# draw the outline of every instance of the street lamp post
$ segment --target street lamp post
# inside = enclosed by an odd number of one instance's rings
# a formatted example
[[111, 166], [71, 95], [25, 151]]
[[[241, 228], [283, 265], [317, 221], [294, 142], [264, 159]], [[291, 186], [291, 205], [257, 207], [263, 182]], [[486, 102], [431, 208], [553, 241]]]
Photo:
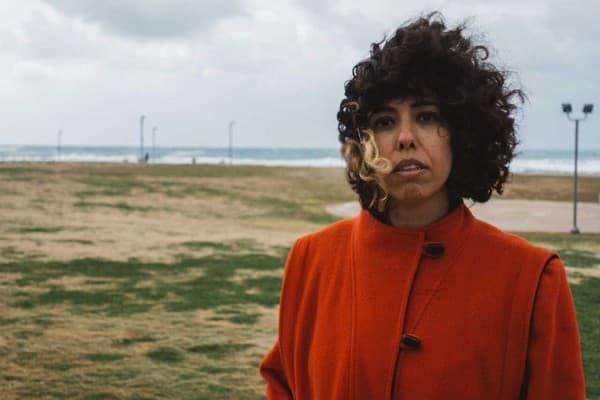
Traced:
[[229, 155], [230, 165], [232, 165], [233, 157], [233, 126], [235, 125], [235, 121], [230, 121], [229, 124]]
[[144, 131], [143, 133], [144, 125], [145, 115], [141, 115], [140, 118], [140, 162], [144, 162]]
[[578, 190], [578, 140], [579, 122], [585, 120], [589, 114], [593, 111], [593, 104], [585, 104], [582, 110], [584, 115], [579, 118], [571, 118], [572, 107], [570, 103], [562, 103], [562, 111], [566, 114], [568, 119], [575, 122], [575, 135], [574, 158], [574, 178], [573, 201], [573, 227], [570, 232], [574, 234], [581, 233], [577, 225], [577, 212]]

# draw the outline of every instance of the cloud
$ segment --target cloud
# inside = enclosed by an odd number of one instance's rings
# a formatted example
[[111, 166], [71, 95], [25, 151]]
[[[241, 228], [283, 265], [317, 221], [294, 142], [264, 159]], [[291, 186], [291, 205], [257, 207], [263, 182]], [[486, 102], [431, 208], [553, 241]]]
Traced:
[[[240, 0], [227, 1], [193, 0], [32, 0], [25, 2], [0, 2], [0, 79], [5, 95], [0, 105], [12, 111], [5, 116], [6, 131], [16, 133], [5, 137], [6, 142], [45, 143], [43, 132], [55, 133], [54, 127], [64, 129], [78, 143], [135, 144], [139, 114], [147, 114], [149, 123], [158, 124], [165, 145], [226, 145], [227, 123], [235, 118], [238, 145], [269, 146], [337, 146], [335, 114], [343, 93], [343, 82], [351, 76], [352, 66], [369, 54], [369, 45], [394, 31], [402, 23], [430, 10], [441, 9], [450, 27], [466, 19], [476, 37], [495, 49], [492, 61], [517, 72], [530, 98], [524, 117], [523, 142], [528, 147], [564, 147], [566, 127], [570, 136], [572, 127], [560, 111], [560, 102], [569, 100], [578, 111], [584, 101], [600, 104], [597, 92], [600, 82], [594, 66], [600, 64], [600, 28], [594, 19], [600, 9], [598, 0], [426, 0], [401, 4], [391, 0], [370, 0], [368, 7], [353, 0]], [[586, 122], [582, 136], [600, 148], [600, 136], [591, 134], [600, 128], [600, 118], [594, 113]]]
[[239, 0], [217, 1], [164, 0], [43, 0], [49, 5], [65, 15], [97, 24], [110, 31], [138, 39], [151, 38], [169, 38], [185, 36], [192, 33], [209, 31], [220, 19], [241, 14], [242, 8]]

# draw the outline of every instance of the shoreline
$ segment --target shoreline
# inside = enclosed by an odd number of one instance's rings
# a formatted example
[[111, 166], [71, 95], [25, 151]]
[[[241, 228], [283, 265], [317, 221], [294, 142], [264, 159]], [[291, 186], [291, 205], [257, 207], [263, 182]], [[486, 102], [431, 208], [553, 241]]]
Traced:
[[[149, 163], [133, 162], [126, 160], [120, 162], [112, 161], [101, 161], [97, 160], [91, 161], [67, 161], [45, 160], [4, 160], [0, 159], [0, 166], [22, 165], [33, 166], [39, 165], [74, 166], [138, 166], [160, 167], [158, 166], [173, 167], [240, 167], [273, 168], [300, 169], [318, 169], [345, 170], [344, 166], [299, 165], [275, 164], [253, 163], [237, 163], [229, 164], [228, 162], [210, 163], [197, 162], [193, 163], [147, 162]], [[528, 171], [511, 172], [510, 176], [526, 176], [533, 177], [537, 176], [544, 177], [572, 178], [574, 173], [564, 173], [553, 171], [534, 170]], [[578, 171], [578, 178], [600, 178], [600, 172], [594, 173], [590, 173]]]

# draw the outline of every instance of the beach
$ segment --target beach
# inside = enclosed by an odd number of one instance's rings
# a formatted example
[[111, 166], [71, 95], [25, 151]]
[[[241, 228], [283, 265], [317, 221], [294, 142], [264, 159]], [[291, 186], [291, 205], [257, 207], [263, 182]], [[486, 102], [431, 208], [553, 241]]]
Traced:
[[[275, 167], [240, 165], [172, 165], [117, 163], [42, 163], [0, 162], [0, 329], [0, 379], [5, 399], [70, 398], [263, 399], [263, 385], [256, 365], [275, 341], [280, 280], [285, 257], [295, 238], [340, 219], [327, 209], [356, 201], [341, 168]], [[600, 319], [600, 233], [582, 231], [579, 236], [551, 228], [510, 229], [532, 241], [558, 250], [566, 265], [576, 302], [586, 368], [589, 398], [600, 398], [600, 351], [596, 345]], [[572, 192], [571, 176], [514, 175], [501, 198], [495, 195], [493, 201], [514, 202], [507, 210], [521, 209], [528, 213], [541, 212], [545, 202], [571, 202]], [[578, 194], [583, 208], [599, 207], [600, 176], [580, 177]]]

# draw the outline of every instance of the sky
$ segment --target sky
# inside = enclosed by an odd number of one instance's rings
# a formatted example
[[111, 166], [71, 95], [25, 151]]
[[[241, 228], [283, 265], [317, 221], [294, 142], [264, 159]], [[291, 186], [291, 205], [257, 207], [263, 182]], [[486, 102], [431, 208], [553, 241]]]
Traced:
[[524, 88], [528, 99], [518, 116], [521, 149], [573, 149], [574, 126], [561, 111], [561, 102], [572, 102], [575, 116], [580, 116], [583, 103], [594, 103], [597, 108], [580, 127], [580, 149], [600, 149], [600, 24], [600, 0], [424, 0], [417, 2], [385, 0], [356, 1], [350, 0], [5, 0], [0, 2], [0, 144], [55, 145], [58, 131], [62, 130], [62, 145], [112, 145], [135, 146], [139, 143], [140, 115], [144, 115], [145, 141], [149, 141], [153, 127], [157, 127], [157, 146], [227, 146], [229, 123], [233, 120], [234, 145], [246, 147], [338, 147], [336, 113], [353, 66], [368, 55], [370, 44], [393, 32], [403, 22], [433, 10], [441, 11], [450, 27], [467, 20], [470, 33], [492, 49], [493, 63], [514, 72], [513, 81]]

